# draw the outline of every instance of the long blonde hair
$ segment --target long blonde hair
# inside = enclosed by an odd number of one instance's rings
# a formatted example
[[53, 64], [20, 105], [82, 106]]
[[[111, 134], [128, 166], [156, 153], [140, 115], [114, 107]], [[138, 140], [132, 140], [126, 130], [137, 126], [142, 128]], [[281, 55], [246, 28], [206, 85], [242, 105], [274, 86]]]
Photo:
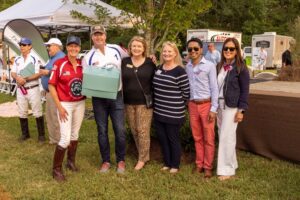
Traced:
[[128, 52], [129, 56], [132, 56], [131, 47], [132, 43], [135, 41], [142, 43], [144, 50], [143, 54], [141, 54], [145, 57], [147, 57], [147, 51], [146, 53], [147, 49], [147, 46], [146, 41], [143, 37], [139, 36], [134, 36], [130, 41], [128, 45]]
[[163, 53], [162, 53], [165, 46], [170, 46], [175, 52], [177, 54], [174, 61], [177, 65], [179, 65], [183, 67], [182, 59], [176, 44], [173, 42], [168, 41], [164, 42], [162, 46], [162, 50], [160, 54], [160, 64], [164, 64]]

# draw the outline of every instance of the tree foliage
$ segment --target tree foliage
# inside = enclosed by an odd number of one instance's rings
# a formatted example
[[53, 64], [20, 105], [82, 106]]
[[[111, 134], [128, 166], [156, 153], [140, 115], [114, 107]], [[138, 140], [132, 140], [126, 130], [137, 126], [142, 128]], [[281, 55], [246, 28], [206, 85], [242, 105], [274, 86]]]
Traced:
[[211, 5], [210, 1], [206, 0], [139, 0], [141, 1], [129, 0], [126, 1], [122, 0], [113, 0], [112, 3], [124, 11], [124, 13], [127, 17], [131, 17], [130, 12], [135, 16], [139, 16], [137, 21], [132, 20], [135, 28], [142, 31], [147, 41], [148, 41], [149, 49], [152, 53], [157, 50], [165, 40], [169, 40], [176, 41], [179, 33], [185, 31], [192, 26], [192, 22], [196, 19], [197, 15], [209, 9]]
[[300, 0], [253, 0], [249, 1], [245, 0], [212, 0], [212, 8], [208, 12], [201, 14], [199, 18], [194, 23], [194, 28], [211, 28], [225, 30], [243, 32], [243, 43], [248, 45], [251, 44], [251, 38], [253, 34], [259, 34], [265, 32], [276, 32], [279, 34], [287, 35], [289, 31], [288, 27], [299, 14], [300, 6]]
[[[145, 37], [148, 44], [148, 48], [147, 51], [153, 53], [158, 50], [158, 49], [165, 40], [171, 40], [176, 41], [179, 33], [185, 31], [192, 26], [192, 23], [200, 13], [208, 10], [211, 5], [210, 0], [142, 0], [138, 1], [134, 0], [112, 0], [111, 4], [122, 10], [123, 19], [129, 20], [133, 25], [133, 27], [141, 33]], [[91, 24], [108, 24], [111, 26], [116, 26], [116, 24], [123, 23], [118, 19], [109, 17], [109, 13], [95, 2], [93, 3], [89, 3], [85, 0], [73, 0], [77, 3], [86, 3], [96, 8], [95, 13], [97, 12], [98, 20], [93, 20], [75, 11], [71, 12], [73, 16], [81, 19]]]
[[19, 2], [21, 0], [1, 0], [0, 3], [0, 11], [4, 10], [9, 7]]
[[292, 52], [292, 56], [294, 61], [294, 66], [300, 67], [300, 16], [298, 16], [294, 21], [294, 23], [290, 26], [290, 30], [291, 36], [293, 36], [295, 40], [290, 44], [292, 44], [291, 48]]

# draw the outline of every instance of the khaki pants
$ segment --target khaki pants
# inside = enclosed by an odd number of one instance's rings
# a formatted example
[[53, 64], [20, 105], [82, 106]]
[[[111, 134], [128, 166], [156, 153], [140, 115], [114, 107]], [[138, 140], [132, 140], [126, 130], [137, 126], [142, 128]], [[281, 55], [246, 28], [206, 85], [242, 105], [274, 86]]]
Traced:
[[138, 152], [138, 160], [144, 162], [145, 162], [149, 161], [150, 157], [150, 131], [153, 112], [153, 110], [151, 109], [147, 109], [145, 105], [125, 105], [125, 110], [126, 116], [128, 120], [131, 131], [133, 135]]
[[48, 91], [46, 94], [46, 111], [45, 115], [46, 119], [48, 132], [49, 138], [49, 143], [52, 144], [56, 144], [59, 142], [60, 138], [60, 129], [57, 114], [57, 109], [54, 101], [50, 93]]

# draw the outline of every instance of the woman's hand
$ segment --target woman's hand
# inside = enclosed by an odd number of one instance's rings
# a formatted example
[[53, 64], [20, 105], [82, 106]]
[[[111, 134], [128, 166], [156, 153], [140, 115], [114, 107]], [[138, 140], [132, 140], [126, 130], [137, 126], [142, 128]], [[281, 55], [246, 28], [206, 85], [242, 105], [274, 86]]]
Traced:
[[236, 115], [235, 116], [234, 122], [238, 122], [236, 123], [242, 122], [243, 118], [243, 113], [241, 111], [237, 111]]
[[68, 113], [61, 105], [58, 109], [59, 113], [59, 117], [61, 122], [66, 122], [68, 120], [67, 115], [68, 117]]

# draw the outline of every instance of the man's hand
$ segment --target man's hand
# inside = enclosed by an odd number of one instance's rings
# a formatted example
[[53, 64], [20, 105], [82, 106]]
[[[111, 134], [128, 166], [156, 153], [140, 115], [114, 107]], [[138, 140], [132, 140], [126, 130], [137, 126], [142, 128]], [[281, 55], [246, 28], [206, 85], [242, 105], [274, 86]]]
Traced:
[[23, 86], [26, 82], [26, 81], [23, 77], [19, 76], [17, 76], [16, 79], [16, 81], [19, 86]]
[[211, 111], [210, 111], [208, 116], [208, 120], [209, 122], [213, 122], [214, 121], [216, 117], [216, 113]]
[[49, 75], [49, 71], [51, 70], [44, 69], [40, 69], [39, 72], [39, 74], [45, 76]]

